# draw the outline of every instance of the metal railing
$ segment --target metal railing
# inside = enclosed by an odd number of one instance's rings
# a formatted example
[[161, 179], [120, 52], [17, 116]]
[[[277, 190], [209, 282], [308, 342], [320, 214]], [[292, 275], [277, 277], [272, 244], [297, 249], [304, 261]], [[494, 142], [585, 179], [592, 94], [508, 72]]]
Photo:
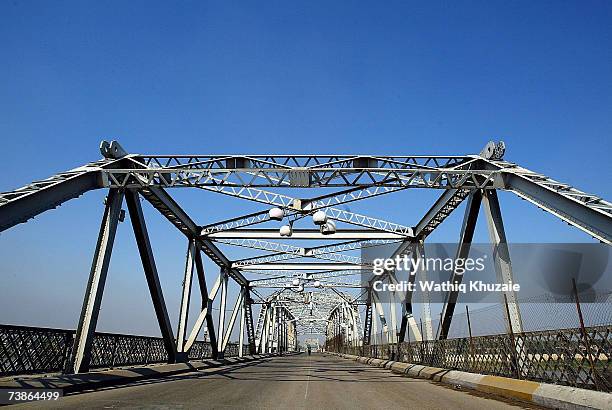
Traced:
[[610, 362], [612, 354], [612, 325], [595, 327], [555, 330], [493, 335], [451, 339], [362, 346], [351, 346], [343, 345], [337, 340], [328, 340], [327, 350], [356, 355], [385, 359], [441, 368], [563, 385], [608, 392], [612, 391], [612, 366]]
[[[7, 325], [0, 325], [0, 376], [27, 374], [62, 372], [71, 353], [75, 333], [73, 330]], [[168, 358], [162, 338], [108, 333], [96, 333], [93, 339], [91, 361], [91, 368], [109, 368], [121, 366], [142, 365], [167, 362]], [[202, 341], [196, 341], [189, 352], [189, 360], [199, 360], [213, 357], [210, 343]], [[238, 356], [239, 345], [235, 343], [229, 343], [225, 352], [226, 357]]]

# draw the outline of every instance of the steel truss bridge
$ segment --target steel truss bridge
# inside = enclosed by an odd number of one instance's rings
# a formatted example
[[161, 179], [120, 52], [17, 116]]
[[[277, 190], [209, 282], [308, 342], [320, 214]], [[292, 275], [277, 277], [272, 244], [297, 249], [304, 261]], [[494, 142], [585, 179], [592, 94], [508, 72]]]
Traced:
[[[68, 373], [87, 372], [93, 364], [95, 332], [115, 237], [126, 204], [162, 338], [155, 343], [158, 360], [181, 362], [202, 354], [202, 342], [196, 340], [204, 327], [208, 335], [210, 356], [221, 359], [230, 347], [238, 354], [296, 350], [299, 335], [325, 335], [328, 340], [341, 340], [349, 346], [368, 346], [379, 322], [383, 332], [390, 333], [378, 292], [354, 279], [368, 265], [350, 251], [382, 245], [395, 247], [391, 257], [406, 255], [416, 259], [423, 258], [423, 245], [431, 233], [463, 203], [467, 203], [459, 234], [457, 258], [466, 258], [482, 205], [493, 244], [497, 245], [495, 269], [503, 282], [512, 281], [512, 269], [497, 191], [509, 191], [605, 244], [612, 244], [612, 203], [541, 174], [504, 160], [505, 147], [502, 142], [489, 142], [479, 154], [456, 156], [294, 155], [145, 155], [128, 153], [116, 142], [101, 142], [102, 159], [7, 192], [0, 193], [0, 233], [92, 190], [103, 189], [108, 192], [78, 326], [74, 334], [57, 336], [67, 341], [69, 356], [62, 370]], [[176, 334], [172, 329], [140, 200], [145, 200], [184, 235], [187, 247], [180, 310]], [[385, 220], [382, 215], [365, 215], [349, 211], [345, 204], [415, 189], [438, 190], [439, 197], [420, 219], [406, 225]], [[176, 188], [193, 188], [260, 204], [262, 210], [215, 222], [196, 220], [169, 193]], [[405, 341], [408, 330], [422, 343], [447, 339], [459, 294], [448, 292], [437, 333], [428, 319], [424, 328], [417, 325], [413, 315], [412, 294], [401, 302], [402, 312], [391, 311], [391, 331], [390, 341], [399, 345]], [[513, 332], [522, 332], [520, 308], [514, 294], [508, 291], [507, 321]], [[189, 306], [193, 281], [199, 284], [201, 304], [194, 327], [188, 328]], [[220, 268], [216, 281], [210, 286], [205, 277], [204, 256]], [[252, 256], [231, 260], [221, 247], [237, 247], [252, 251]], [[229, 280], [241, 288], [235, 300], [228, 300]], [[239, 330], [239, 347], [229, 342], [236, 324]], [[257, 227], [270, 221], [285, 224], [279, 229]], [[287, 192], [319, 192], [314, 196], [292, 197]], [[219, 318], [212, 317], [214, 300], [220, 300]], [[296, 227], [305, 217], [315, 222], [307, 228]], [[429, 305], [423, 302], [421, 316], [430, 319]], [[253, 305], [260, 305], [258, 319], [253, 317]], [[393, 272], [387, 272], [386, 281], [397, 281]], [[462, 275], [453, 275], [451, 282], [461, 283]], [[128, 340], [117, 334], [113, 340]]]

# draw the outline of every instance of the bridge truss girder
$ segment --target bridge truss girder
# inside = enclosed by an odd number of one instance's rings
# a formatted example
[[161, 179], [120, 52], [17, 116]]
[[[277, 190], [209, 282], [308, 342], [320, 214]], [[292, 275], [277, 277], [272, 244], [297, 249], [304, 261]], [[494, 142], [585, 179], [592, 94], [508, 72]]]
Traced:
[[[335, 289], [363, 286], [341, 278], [367, 267], [356, 257], [343, 254], [367, 245], [398, 243], [394, 256], [412, 252], [464, 201], [469, 200], [460, 243], [468, 246], [480, 203], [483, 197], [492, 242], [502, 246], [506, 241], [496, 190], [510, 191], [605, 243], [612, 244], [612, 203], [503, 160], [504, 144], [490, 144], [478, 155], [453, 156], [249, 155], [215, 155], [153, 156], [128, 154], [116, 143], [102, 143], [103, 159], [8, 192], [0, 193], [0, 232], [93, 189], [105, 188], [109, 190], [71, 359], [66, 371], [87, 371], [91, 352], [91, 339], [95, 329], [115, 234], [121, 215], [121, 204], [126, 201], [156, 316], [170, 361], [185, 361], [200, 330], [206, 324], [215, 357], [222, 357], [235, 323], [239, 321], [241, 343], [246, 333], [250, 352], [279, 348], [288, 349], [297, 346], [297, 335], [316, 330], [331, 332], [330, 323], [352, 320], [351, 338], [367, 345], [377, 316], [381, 316], [379, 296], [369, 290], [363, 327], [355, 308], [360, 302]], [[317, 231], [295, 229], [291, 238], [283, 237], [268, 229], [252, 229], [251, 226], [270, 221], [268, 209], [200, 227], [165, 190], [178, 187], [193, 187], [280, 208], [291, 222], [323, 209], [330, 219], [357, 226], [364, 229], [340, 229], [333, 235], [324, 235]], [[177, 334], [173, 337], [139, 198], [144, 198], [186, 237], [188, 245]], [[407, 226], [337, 208], [342, 204], [416, 188], [441, 190], [442, 194], [415, 226]], [[297, 290], [281, 282], [286, 278], [302, 278], [309, 282], [320, 280], [319, 291], [310, 293], [318, 306], [305, 309], [301, 301], [287, 297]], [[344, 188], [337, 192], [312, 198], [298, 198], [262, 190], [266, 188]], [[195, 326], [189, 331], [187, 325], [194, 269], [200, 289], [201, 307]], [[220, 249], [219, 245], [237, 245], [269, 253], [232, 262]], [[441, 339], [448, 336], [456, 295], [448, 294], [438, 335]], [[209, 293], [205, 278], [202, 252], [220, 268], [219, 278]], [[275, 242], [284, 239], [346, 240], [348, 242], [312, 247], [292, 246]], [[403, 311], [398, 340], [402, 341], [412, 314], [411, 294], [402, 305]], [[230, 315], [226, 319], [227, 287], [230, 279], [241, 288]], [[495, 267], [503, 281], [512, 276], [509, 257], [502, 252]], [[212, 303], [218, 293], [221, 300], [221, 314], [216, 328], [212, 315]], [[329, 263], [295, 264], [287, 261], [300, 258], [322, 259]], [[255, 302], [262, 305], [259, 321], [255, 325], [251, 307]], [[265, 279], [247, 279], [246, 272], [278, 276]], [[260, 295], [256, 288], [281, 288], [267, 297]], [[510, 309], [514, 326], [520, 326], [520, 313], [516, 305], [516, 312]], [[460, 245], [458, 257], [465, 251]]]

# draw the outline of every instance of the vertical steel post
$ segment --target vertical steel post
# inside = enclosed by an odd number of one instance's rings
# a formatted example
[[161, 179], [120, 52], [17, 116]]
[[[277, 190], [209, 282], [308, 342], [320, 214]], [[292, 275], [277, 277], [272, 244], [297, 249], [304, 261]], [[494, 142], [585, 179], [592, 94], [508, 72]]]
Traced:
[[244, 306], [245, 320], [245, 330], [246, 330], [249, 354], [252, 355], [256, 354], [256, 336], [253, 318], [252, 306], [253, 302], [251, 295], [251, 291], [249, 287], [245, 286]]
[[382, 329], [381, 336], [387, 339], [387, 344], [389, 341], [389, 328], [384, 314], [384, 310], [379, 298], [375, 290], [372, 294], [373, 298], [374, 306], [376, 312], [380, 320]]
[[[404, 340], [411, 329], [417, 340], [422, 340], [423, 336], [419, 329], [413, 314], [413, 306], [412, 304], [413, 292], [407, 292], [404, 303], [402, 305], [402, 318], [398, 335], [398, 340], [401, 344]], [[419, 253], [419, 243], [422, 247], [422, 242], [416, 243], [417, 242], [412, 242], [409, 249], [414, 265], [418, 266], [420, 262], [420, 259], [425, 253]], [[418, 271], [416, 268], [415, 270], [408, 273], [408, 281], [410, 284], [414, 285]], [[428, 296], [427, 292], [426, 299]]]
[[[506, 284], [513, 284], [513, 275], [509, 250], [498, 198], [495, 190], [487, 190], [484, 194], [484, 205], [491, 241], [494, 246], [494, 252], [495, 268], [499, 282]], [[515, 333], [523, 333], [523, 328], [519, 306], [515, 292], [508, 291], [504, 293], [508, 304], [507, 315], [507, 329], [511, 330]]]
[[[431, 313], [431, 298], [428, 290], [421, 290], [422, 297], [421, 304], [421, 316], [424, 320], [424, 331], [421, 335], [422, 340], [433, 340], [434, 338]], [[415, 250], [418, 255], [418, 260], [425, 260], [425, 251], [423, 242], [419, 241], [415, 246]], [[420, 277], [420, 281], [424, 282], [428, 280], [427, 271], [426, 267], [423, 263], [422, 269], [417, 270]]]
[[[599, 389], [599, 375], [596, 371], [594, 363], [593, 356], [590, 345], [589, 338], [588, 334], [585, 327], [581, 308], [575, 279], [572, 277], [572, 285], [579, 321], [582, 336], [584, 340], [586, 350], [586, 354], [591, 368], [592, 379], [597, 389]], [[598, 355], [594, 356], [598, 358]]]
[[211, 347], [212, 359], [218, 359], [217, 335], [214, 326], [214, 320], [212, 314], [212, 298], [214, 298], [216, 294], [216, 283], [213, 287], [214, 296], [209, 295], [206, 281], [204, 267], [201, 254], [196, 243], [195, 264], [201, 296], [201, 307], [202, 311], [206, 308], [205, 322], [206, 320], [208, 334]]
[[179, 319], [176, 342], [177, 346], [177, 361], [188, 361], [185, 349], [185, 342], [187, 330], [189, 308], [190, 302], [194, 264], [195, 254], [197, 251], [195, 240], [191, 239], [190, 238], [187, 251], [184, 275], [182, 286], [182, 292], [181, 303], [179, 313]]
[[371, 332], [373, 333], [374, 337], [373, 344], [371, 340], [371, 344], [376, 345], [377, 343], [378, 335], [377, 314], [374, 313], [375, 309], [375, 304], [374, 300], [372, 300], [371, 319]]
[[471, 324], [468, 305], [465, 306], [466, 309], [466, 313], [468, 329], [469, 334], [470, 346], [470, 350], [469, 355], [471, 359], [472, 360], [469, 360], [470, 365], [472, 364], [475, 359], [474, 353], [473, 338]]
[[71, 358], [65, 370], [66, 373], [76, 373], [87, 372], [89, 368], [93, 338], [96, 327], [106, 279], [123, 200], [124, 193], [115, 189], [111, 189], [106, 199], [106, 204], [95, 251], [77, 330], [75, 337]]
[[[517, 379], [520, 379], [521, 373], [519, 364], [517, 356], [517, 345], [515, 340], [513, 326], [511, 321], [508, 322], [509, 328], [509, 332], [512, 348], [511, 347], [512, 354], [512, 358], [511, 363]], [[511, 316], [510, 315], [509, 306], [506, 294], [503, 294], [504, 305], [507, 317]]]
[[389, 343], [396, 343], [398, 330], [397, 327], [397, 310], [396, 312], [397, 299], [394, 292], [390, 292], [390, 299], [389, 303], [390, 311], [391, 327], [390, 334]]
[[231, 314], [228, 322], [227, 327], [223, 336], [223, 341], [221, 351], [225, 351], [233, 330], [238, 313], [242, 310], [243, 306], [243, 298], [244, 294], [243, 292], [239, 292], [237, 299]]
[[267, 353], [267, 347], [269, 332], [269, 322], [271, 313], [269, 304], [262, 305], [262, 309], [265, 308], [262, 326], [260, 341], [258, 348], [258, 353]]
[[372, 327], [373, 322], [372, 307], [371, 302], [372, 304], [371, 295], [372, 291], [371, 288], [368, 292], [368, 297], [364, 313], [364, 324], [363, 328], [364, 332], [363, 337], [363, 345], [370, 345], [371, 341]]
[[243, 294], [243, 303], [240, 308], [240, 312], [239, 335], [239, 352], [238, 357], [243, 357], [244, 356], [243, 352], [244, 338], [245, 325], [246, 313], [246, 308], [245, 308], [247, 301], [248, 296], [248, 292], [247, 288], [243, 286], [241, 290]]
[[217, 329], [217, 342], [219, 358], [223, 358], [224, 356], [223, 342], [225, 330], [225, 321], [227, 298], [228, 275], [225, 269], [222, 269], [221, 274], [221, 293], [218, 328]]

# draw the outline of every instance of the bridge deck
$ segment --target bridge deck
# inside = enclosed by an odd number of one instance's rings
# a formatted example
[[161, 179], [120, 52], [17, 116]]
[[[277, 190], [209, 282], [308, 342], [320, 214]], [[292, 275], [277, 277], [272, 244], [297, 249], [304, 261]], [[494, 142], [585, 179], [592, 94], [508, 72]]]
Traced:
[[387, 370], [366, 366], [352, 361], [315, 354], [309, 357], [304, 354], [297, 356], [289, 356], [272, 358], [256, 364], [242, 364], [227, 370], [211, 373], [196, 372], [170, 378], [143, 382], [131, 385], [64, 397], [59, 403], [28, 403], [29, 408], [47, 406], [57, 408], [59, 404], [63, 408], [131, 408], [154, 407], [209, 408], [347, 408], [355, 409], [398, 408], [438, 409], [443, 408], [470, 409], [495, 409], [518, 408], [518, 403], [503, 402], [469, 392], [455, 390], [423, 380], [410, 379], [391, 373]]

